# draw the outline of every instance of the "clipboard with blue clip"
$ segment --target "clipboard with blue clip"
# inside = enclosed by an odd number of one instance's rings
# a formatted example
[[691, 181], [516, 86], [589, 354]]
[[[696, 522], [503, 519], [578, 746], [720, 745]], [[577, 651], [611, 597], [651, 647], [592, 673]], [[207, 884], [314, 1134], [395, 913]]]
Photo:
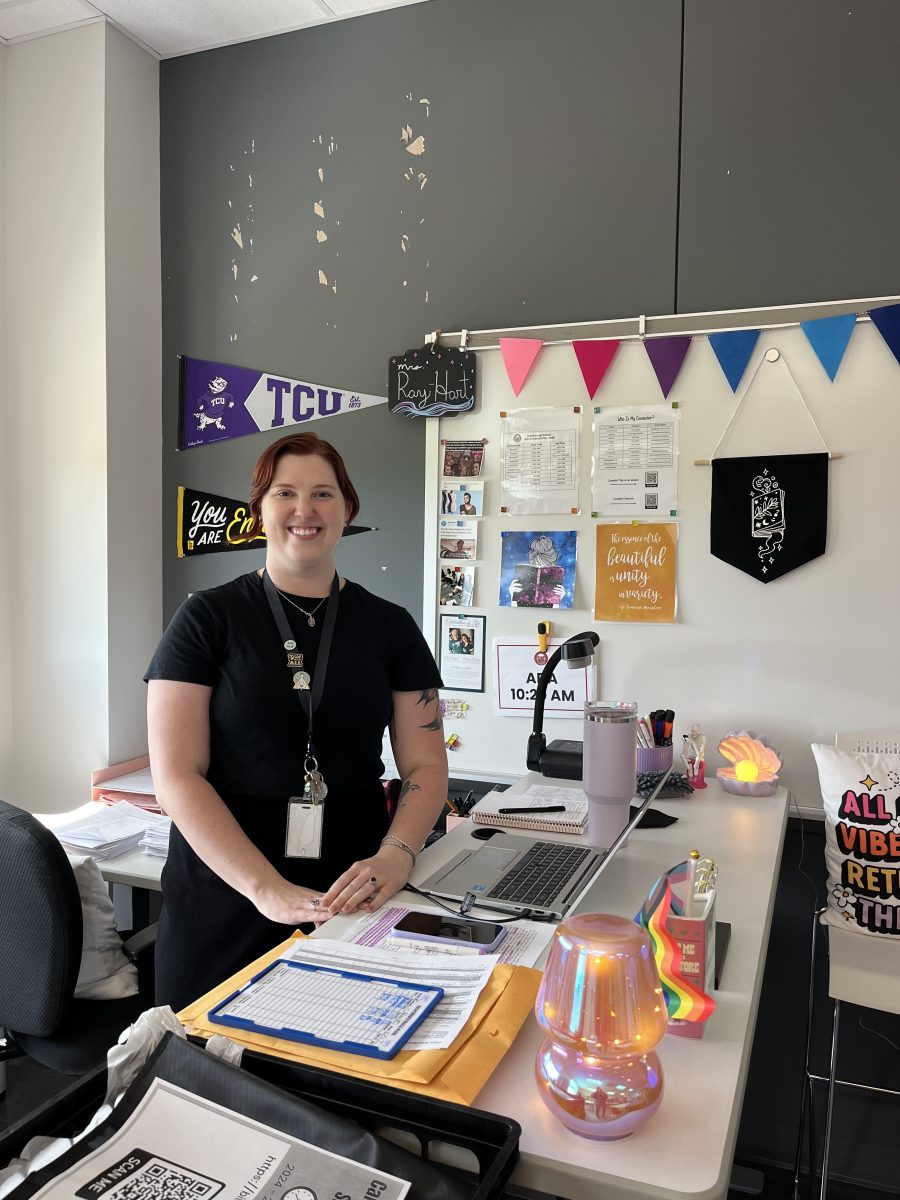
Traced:
[[443, 998], [443, 988], [406, 982], [280, 958], [208, 1012], [209, 1021], [234, 1028], [361, 1055], [390, 1060], [395, 1055]]

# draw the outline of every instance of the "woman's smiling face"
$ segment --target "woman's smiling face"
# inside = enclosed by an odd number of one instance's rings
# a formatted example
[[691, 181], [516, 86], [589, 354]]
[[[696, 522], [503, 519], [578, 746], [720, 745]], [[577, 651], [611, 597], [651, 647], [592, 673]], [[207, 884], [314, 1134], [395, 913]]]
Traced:
[[310, 575], [318, 571], [333, 573], [334, 552], [349, 516], [349, 508], [342, 494], [332, 465], [321, 456], [286, 454], [277, 461], [271, 486], [261, 500], [261, 515], [267, 538], [267, 567], [270, 573]]

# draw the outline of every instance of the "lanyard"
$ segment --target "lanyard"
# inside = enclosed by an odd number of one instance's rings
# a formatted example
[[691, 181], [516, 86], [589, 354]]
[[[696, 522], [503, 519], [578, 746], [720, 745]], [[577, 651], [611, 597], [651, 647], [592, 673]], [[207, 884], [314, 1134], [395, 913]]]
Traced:
[[[322, 696], [334, 627], [336, 619], [340, 590], [339, 575], [335, 572], [326, 607], [315, 673], [311, 683], [311, 690], [297, 690], [297, 694], [308, 720], [308, 744], [307, 755], [314, 754], [313, 741], [313, 718]], [[285, 612], [281, 598], [268, 573], [263, 570], [263, 584], [265, 593], [285, 649], [288, 653], [287, 666], [293, 677], [297, 668], [290, 661], [291, 653], [297, 646]]]

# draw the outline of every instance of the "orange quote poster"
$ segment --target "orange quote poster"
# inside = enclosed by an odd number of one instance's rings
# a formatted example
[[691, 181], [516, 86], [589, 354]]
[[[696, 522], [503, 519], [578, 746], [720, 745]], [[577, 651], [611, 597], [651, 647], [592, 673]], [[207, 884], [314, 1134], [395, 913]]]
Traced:
[[601, 523], [596, 526], [596, 576], [594, 618], [600, 621], [674, 623], [676, 616], [677, 523], [673, 522], [657, 523]]

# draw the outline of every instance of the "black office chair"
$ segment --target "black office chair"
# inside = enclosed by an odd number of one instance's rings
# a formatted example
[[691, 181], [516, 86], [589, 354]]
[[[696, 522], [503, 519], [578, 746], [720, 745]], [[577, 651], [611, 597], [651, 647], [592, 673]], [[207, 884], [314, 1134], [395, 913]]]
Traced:
[[150, 985], [143, 982], [145, 968], [152, 968], [152, 955], [147, 953], [155, 938], [155, 927], [141, 932], [122, 944], [127, 956], [137, 963], [142, 987], [138, 995], [112, 1000], [75, 999], [74, 995], [81, 959], [83, 922], [81, 902], [73, 870], [58, 839], [30, 814], [0, 800], [0, 1098], [4, 1092], [2, 1076], [5, 1060], [27, 1054], [48, 1068], [69, 1075], [81, 1075], [105, 1062], [107, 1050], [142, 1011]]

